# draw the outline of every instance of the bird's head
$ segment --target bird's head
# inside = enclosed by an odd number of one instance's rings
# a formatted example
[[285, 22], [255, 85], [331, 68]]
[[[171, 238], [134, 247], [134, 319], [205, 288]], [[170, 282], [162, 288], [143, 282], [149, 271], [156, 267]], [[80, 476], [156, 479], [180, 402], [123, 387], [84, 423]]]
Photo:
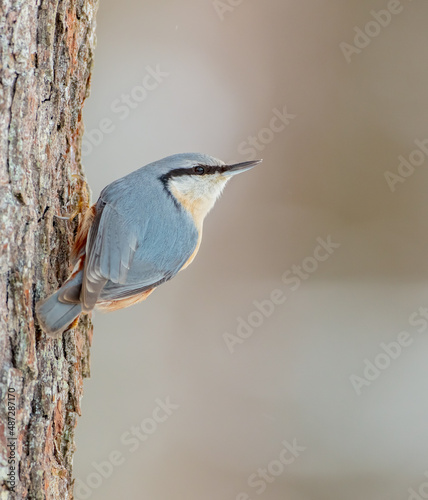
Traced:
[[262, 160], [249, 161], [228, 165], [222, 161], [207, 155], [192, 153], [175, 155], [164, 159], [163, 162], [167, 162], [168, 168], [166, 172], [162, 175], [161, 179], [165, 186], [169, 191], [182, 206], [193, 213], [197, 212], [203, 218], [212, 207], [224, 188], [227, 182], [234, 176], [250, 169], [261, 162]]

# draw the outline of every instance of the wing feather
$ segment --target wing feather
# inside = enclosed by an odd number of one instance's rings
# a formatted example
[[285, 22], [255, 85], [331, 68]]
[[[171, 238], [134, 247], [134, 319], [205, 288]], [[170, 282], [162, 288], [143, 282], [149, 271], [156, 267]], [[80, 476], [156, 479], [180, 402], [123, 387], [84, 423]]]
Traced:
[[137, 241], [136, 228], [132, 227], [120, 213], [111, 205], [101, 200], [97, 205], [96, 216], [89, 233], [84, 274], [84, 285], [82, 289], [82, 302], [84, 310], [88, 311], [93, 309], [103, 288], [108, 281], [118, 284], [125, 284], [137, 247]]
[[[198, 232], [190, 216], [186, 211], [178, 209], [172, 199], [167, 198], [159, 181], [159, 192], [154, 189], [147, 192], [141, 201], [142, 188], [128, 182], [124, 188], [122, 179], [115, 184], [109, 186], [103, 191], [96, 205], [96, 213], [88, 234], [81, 298], [83, 311], [88, 312], [93, 309], [97, 302], [105, 302], [128, 298], [152, 288], [172, 278], [183, 266], [195, 250], [198, 240]], [[135, 207], [135, 199], [140, 200], [140, 205]], [[131, 190], [138, 188], [138, 193]]]

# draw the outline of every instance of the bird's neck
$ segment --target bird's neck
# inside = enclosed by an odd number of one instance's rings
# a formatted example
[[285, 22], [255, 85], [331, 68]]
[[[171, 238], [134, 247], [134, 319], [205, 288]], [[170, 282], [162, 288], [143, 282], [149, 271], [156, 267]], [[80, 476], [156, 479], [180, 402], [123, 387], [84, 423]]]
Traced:
[[182, 207], [190, 213], [192, 217], [197, 228], [200, 229], [202, 228], [203, 222], [206, 216], [213, 206], [215, 202], [215, 197], [214, 199], [206, 197], [190, 197], [185, 195], [173, 185], [169, 187], [171, 193], [176, 199]]
[[169, 185], [169, 189], [171, 193], [176, 199], [182, 207], [190, 213], [194, 221], [197, 228], [201, 230], [205, 217], [214, 205], [216, 200], [221, 193], [225, 183], [219, 184], [217, 189], [212, 189], [207, 190], [201, 189], [197, 192], [189, 187], [183, 182], [178, 182], [170, 181]]

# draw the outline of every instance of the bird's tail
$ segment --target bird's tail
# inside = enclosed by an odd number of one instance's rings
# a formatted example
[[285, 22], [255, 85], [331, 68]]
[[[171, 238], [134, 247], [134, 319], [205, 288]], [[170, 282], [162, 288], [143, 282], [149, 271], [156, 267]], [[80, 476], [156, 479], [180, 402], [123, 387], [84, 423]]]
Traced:
[[75, 276], [69, 280], [57, 291], [45, 299], [40, 301], [36, 305], [36, 313], [40, 326], [47, 335], [54, 338], [58, 338], [71, 324], [79, 315], [82, 311], [82, 307], [79, 300], [83, 272], [81, 271]]

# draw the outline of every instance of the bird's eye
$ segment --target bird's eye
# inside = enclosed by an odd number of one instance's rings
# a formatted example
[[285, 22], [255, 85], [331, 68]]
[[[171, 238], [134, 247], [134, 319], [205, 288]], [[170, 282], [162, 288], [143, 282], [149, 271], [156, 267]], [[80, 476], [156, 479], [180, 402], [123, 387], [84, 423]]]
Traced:
[[195, 169], [194, 170], [195, 174], [199, 175], [203, 175], [205, 172], [205, 168], [201, 166], [197, 166], [193, 168]]

